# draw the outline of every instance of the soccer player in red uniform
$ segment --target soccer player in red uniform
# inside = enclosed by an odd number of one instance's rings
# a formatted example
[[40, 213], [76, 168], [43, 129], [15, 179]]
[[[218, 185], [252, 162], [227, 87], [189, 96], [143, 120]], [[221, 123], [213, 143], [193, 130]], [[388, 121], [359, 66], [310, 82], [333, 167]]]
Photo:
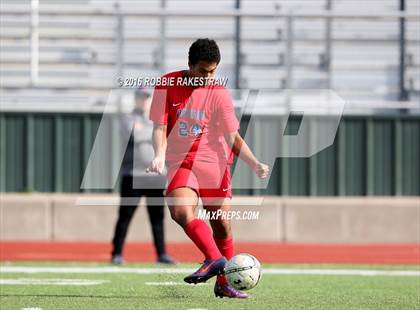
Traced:
[[230, 210], [230, 200], [232, 196], [230, 168], [234, 154], [247, 163], [260, 178], [266, 178], [270, 168], [257, 160], [238, 132], [239, 123], [235, 115], [232, 101], [228, 91], [222, 86], [211, 83], [190, 86], [177, 82], [189, 78], [213, 78], [220, 60], [220, 51], [215, 41], [208, 39], [198, 39], [189, 48], [189, 70], [168, 73], [161, 78], [175, 80], [175, 84], [168, 86], [156, 86], [151, 107], [150, 118], [154, 123], [153, 142], [155, 157], [148, 168], [149, 172], [163, 173], [166, 164], [167, 170], [167, 187], [166, 194], [172, 219], [180, 225], [188, 236], [205, 256], [204, 264], [195, 272], [184, 279], [187, 283], [198, 283], [206, 281], [213, 276], [217, 276], [214, 292], [217, 297], [247, 298], [248, 295], [235, 289], [229, 285], [224, 274], [225, 263], [233, 256], [233, 243], [230, 220], [220, 216], [210, 220], [211, 230], [203, 220], [195, 218], [195, 210], [200, 197], [205, 209], [210, 212], [220, 209], [225, 212]]

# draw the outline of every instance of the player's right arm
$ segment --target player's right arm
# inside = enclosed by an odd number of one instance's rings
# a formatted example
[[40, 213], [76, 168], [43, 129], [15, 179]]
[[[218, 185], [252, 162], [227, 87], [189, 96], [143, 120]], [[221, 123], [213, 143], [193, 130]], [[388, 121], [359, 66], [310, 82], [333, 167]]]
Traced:
[[155, 172], [161, 174], [163, 173], [165, 164], [165, 156], [167, 144], [167, 136], [166, 138], [167, 125], [161, 124], [155, 124], [153, 129], [152, 138], [152, 142], [154, 150], [155, 156], [147, 169], [147, 172]]

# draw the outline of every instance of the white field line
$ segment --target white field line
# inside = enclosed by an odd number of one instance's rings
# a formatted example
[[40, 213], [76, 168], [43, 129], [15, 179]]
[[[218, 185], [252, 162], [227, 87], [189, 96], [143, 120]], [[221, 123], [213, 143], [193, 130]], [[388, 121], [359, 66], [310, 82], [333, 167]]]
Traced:
[[48, 278], [44, 279], [28, 278], [24, 278], [12, 279], [2, 278], [0, 281], [0, 285], [49, 285], [72, 286], [78, 286], [97, 285], [111, 282], [108, 280], [97, 280], [75, 279], [54, 279]]
[[[127, 273], [136, 274], [182, 274], [194, 272], [194, 269], [186, 268], [137, 268], [115, 267], [40, 267], [18, 266], [0, 266], [0, 274], [5, 273], [23, 273], [27, 274], [44, 273], [54, 273], [58, 274], [62, 273], [79, 274]], [[360, 276], [420, 276], [420, 270], [395, 270], [343, 269], [308, 269], [286, 268], [268, 268], [263, 270], [263, 274], [288, 275], [337, 275]]]

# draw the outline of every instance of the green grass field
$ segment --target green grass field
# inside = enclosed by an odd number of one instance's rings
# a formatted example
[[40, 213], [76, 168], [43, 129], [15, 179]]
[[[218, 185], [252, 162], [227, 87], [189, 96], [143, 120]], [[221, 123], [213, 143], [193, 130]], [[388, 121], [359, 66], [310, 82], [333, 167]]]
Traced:
[[[253, 297], [248, 300], [216, 299], [213, 294], [214, 279], [209, 280], [208, 284], [198, 285], [184, 285], [182, 281], [186, 268], [195, 268], [199, 265], [182, 265], [168, 273], [159, 273], [160, 268], [155, 265], [139, 264], [129, 264], [111, 272], [109, 266], [105, 264], [15, 263], [11, 264], [1, 264], [0, 310], [31, 308], [51, 309], [420, 309], [420, 285], [419, 268], [414, 266], [337, 266], [325, 265], [321, 266], [301, 265], [269, 265], [263, 266], [264, 273], [258, 286], [249, 292]], [[412, 276], [378, 275], [371, 276], [322, 274], [323, 270], [345, 270], [351, 273], [358, 270], [377, 270], [386, 272], [400, 270], [417, 272]], [[79, 273], [63, 271], [59, 272], [41, 272], [29, 273], [24, 270], [16, 270], [9, 267], [79, 267]], [[320, 269], [317, 275], [299, 274], [300, 271], [310, 271]], [[297, 274], [271, 274], [277, 270], [284, 271], [292, 270]], [[139, 269], [154, 272], [149, 274], [139, 274], [134, 272]], [[94, 268], [94, 273], [86, 273], [86, 267]], [[70, 283], [77, 283], [93, 285], [63, 285]], [[12, 280], [26, 285], [10, 284]], [[85, 282], [89, 280], [97, 280], [98, 282]]]

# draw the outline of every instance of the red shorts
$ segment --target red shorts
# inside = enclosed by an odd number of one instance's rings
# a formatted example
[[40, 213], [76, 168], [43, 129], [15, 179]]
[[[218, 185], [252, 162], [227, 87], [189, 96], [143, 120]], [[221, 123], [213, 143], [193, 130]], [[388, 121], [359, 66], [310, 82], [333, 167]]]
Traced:
[[167, 176], [168, 184], [166, 194], [168, 194], [176, 188], [187, 187], [193, 189], [202, 200], [204, 205], [209, 204], [216, 199], [225, 198], [232, 198], [230, 164], [224, 164], [220, 165], [216, 163], [184, 161], [182, 164], [169, 164]]

